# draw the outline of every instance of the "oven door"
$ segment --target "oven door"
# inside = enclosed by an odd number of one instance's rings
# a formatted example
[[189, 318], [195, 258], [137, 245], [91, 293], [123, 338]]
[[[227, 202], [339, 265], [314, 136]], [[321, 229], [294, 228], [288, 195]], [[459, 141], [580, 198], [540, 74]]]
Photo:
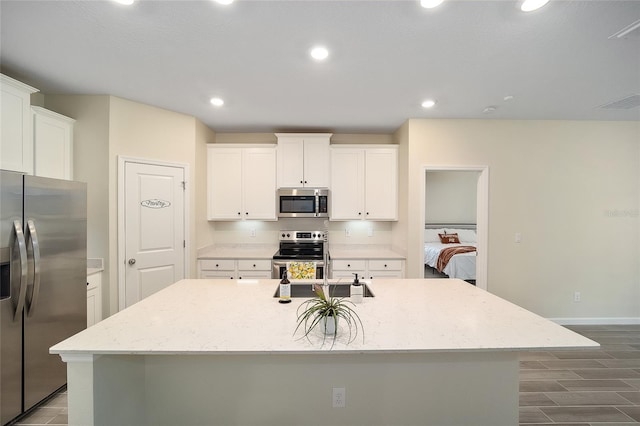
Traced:
[[272, 262], [272, 279], [281, 279], [287, 270], [287, 264], [290, 262], [316, 262], [316, 270], [315, 279], [320, 280], [324, 278], [324, 261], [295, 260], [275, 260], [275, 258]]

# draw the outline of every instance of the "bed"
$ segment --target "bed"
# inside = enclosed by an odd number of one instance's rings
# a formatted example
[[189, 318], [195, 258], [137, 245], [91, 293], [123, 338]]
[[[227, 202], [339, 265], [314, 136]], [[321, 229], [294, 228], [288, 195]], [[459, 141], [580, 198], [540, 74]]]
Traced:
[[[425, 265], [447, 275], [449, 278], [457, 278], [465, 280], [476, 280], [476, 258], [477, 253], [473, 248], [463, 249], [451, 249], [452, 253], [443, 252], [443, 250], [455, 247], [477, 247], [477, 237], [475, 228], [475, 224], [459, 224], [453, 225], [431, 224], [426, 224], [424, 232], [424, 261]], [[439, 234], [449, 235], [453, 234], [457, 234], [459, 243], [443, 243]], [[441, 254], [451, 256], [448, 260], [444, 259], [437, 265]], [[461, 251], [461, 253], [453, 254], [457, 251]]]

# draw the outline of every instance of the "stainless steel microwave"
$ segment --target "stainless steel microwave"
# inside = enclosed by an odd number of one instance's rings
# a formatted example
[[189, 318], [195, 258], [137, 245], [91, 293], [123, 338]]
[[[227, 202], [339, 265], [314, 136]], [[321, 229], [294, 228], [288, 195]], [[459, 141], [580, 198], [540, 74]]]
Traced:
[[329, 190], [325, 188], [318, 188], [314, 189], [306, 188], [280, 188], [277, 193], [277, 199], [278, 217], [283, 218], [329, 218]]

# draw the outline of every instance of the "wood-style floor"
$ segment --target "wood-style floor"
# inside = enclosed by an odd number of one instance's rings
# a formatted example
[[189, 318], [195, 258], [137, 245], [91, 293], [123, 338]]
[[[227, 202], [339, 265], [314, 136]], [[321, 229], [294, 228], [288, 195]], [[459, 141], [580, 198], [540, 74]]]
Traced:
[[[573, 326], [569, 328], [600, 343], [602, 347], [598, 350], [555, 351], [522, 353], [520, 357], [520, 426], [530, 425], [615, 426], [637, 426], [640, 422], [640, 325], [599, 325], [595, 326]], [[67, 393], [62, 391], [15, 425], [67, 425]], [[464, 426], [484, 426], [480, 425], [459, 425]]]

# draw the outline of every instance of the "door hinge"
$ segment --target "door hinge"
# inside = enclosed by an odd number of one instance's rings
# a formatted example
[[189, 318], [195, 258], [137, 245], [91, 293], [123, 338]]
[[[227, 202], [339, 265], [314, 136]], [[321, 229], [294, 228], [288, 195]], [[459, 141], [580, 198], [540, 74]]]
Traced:
[[183, 240], [183, 248], [186, 248], [186, 240]]
[[182, 181], [181, 183], [184, 191], [185, 189], [186, 191], [186, 181]]

